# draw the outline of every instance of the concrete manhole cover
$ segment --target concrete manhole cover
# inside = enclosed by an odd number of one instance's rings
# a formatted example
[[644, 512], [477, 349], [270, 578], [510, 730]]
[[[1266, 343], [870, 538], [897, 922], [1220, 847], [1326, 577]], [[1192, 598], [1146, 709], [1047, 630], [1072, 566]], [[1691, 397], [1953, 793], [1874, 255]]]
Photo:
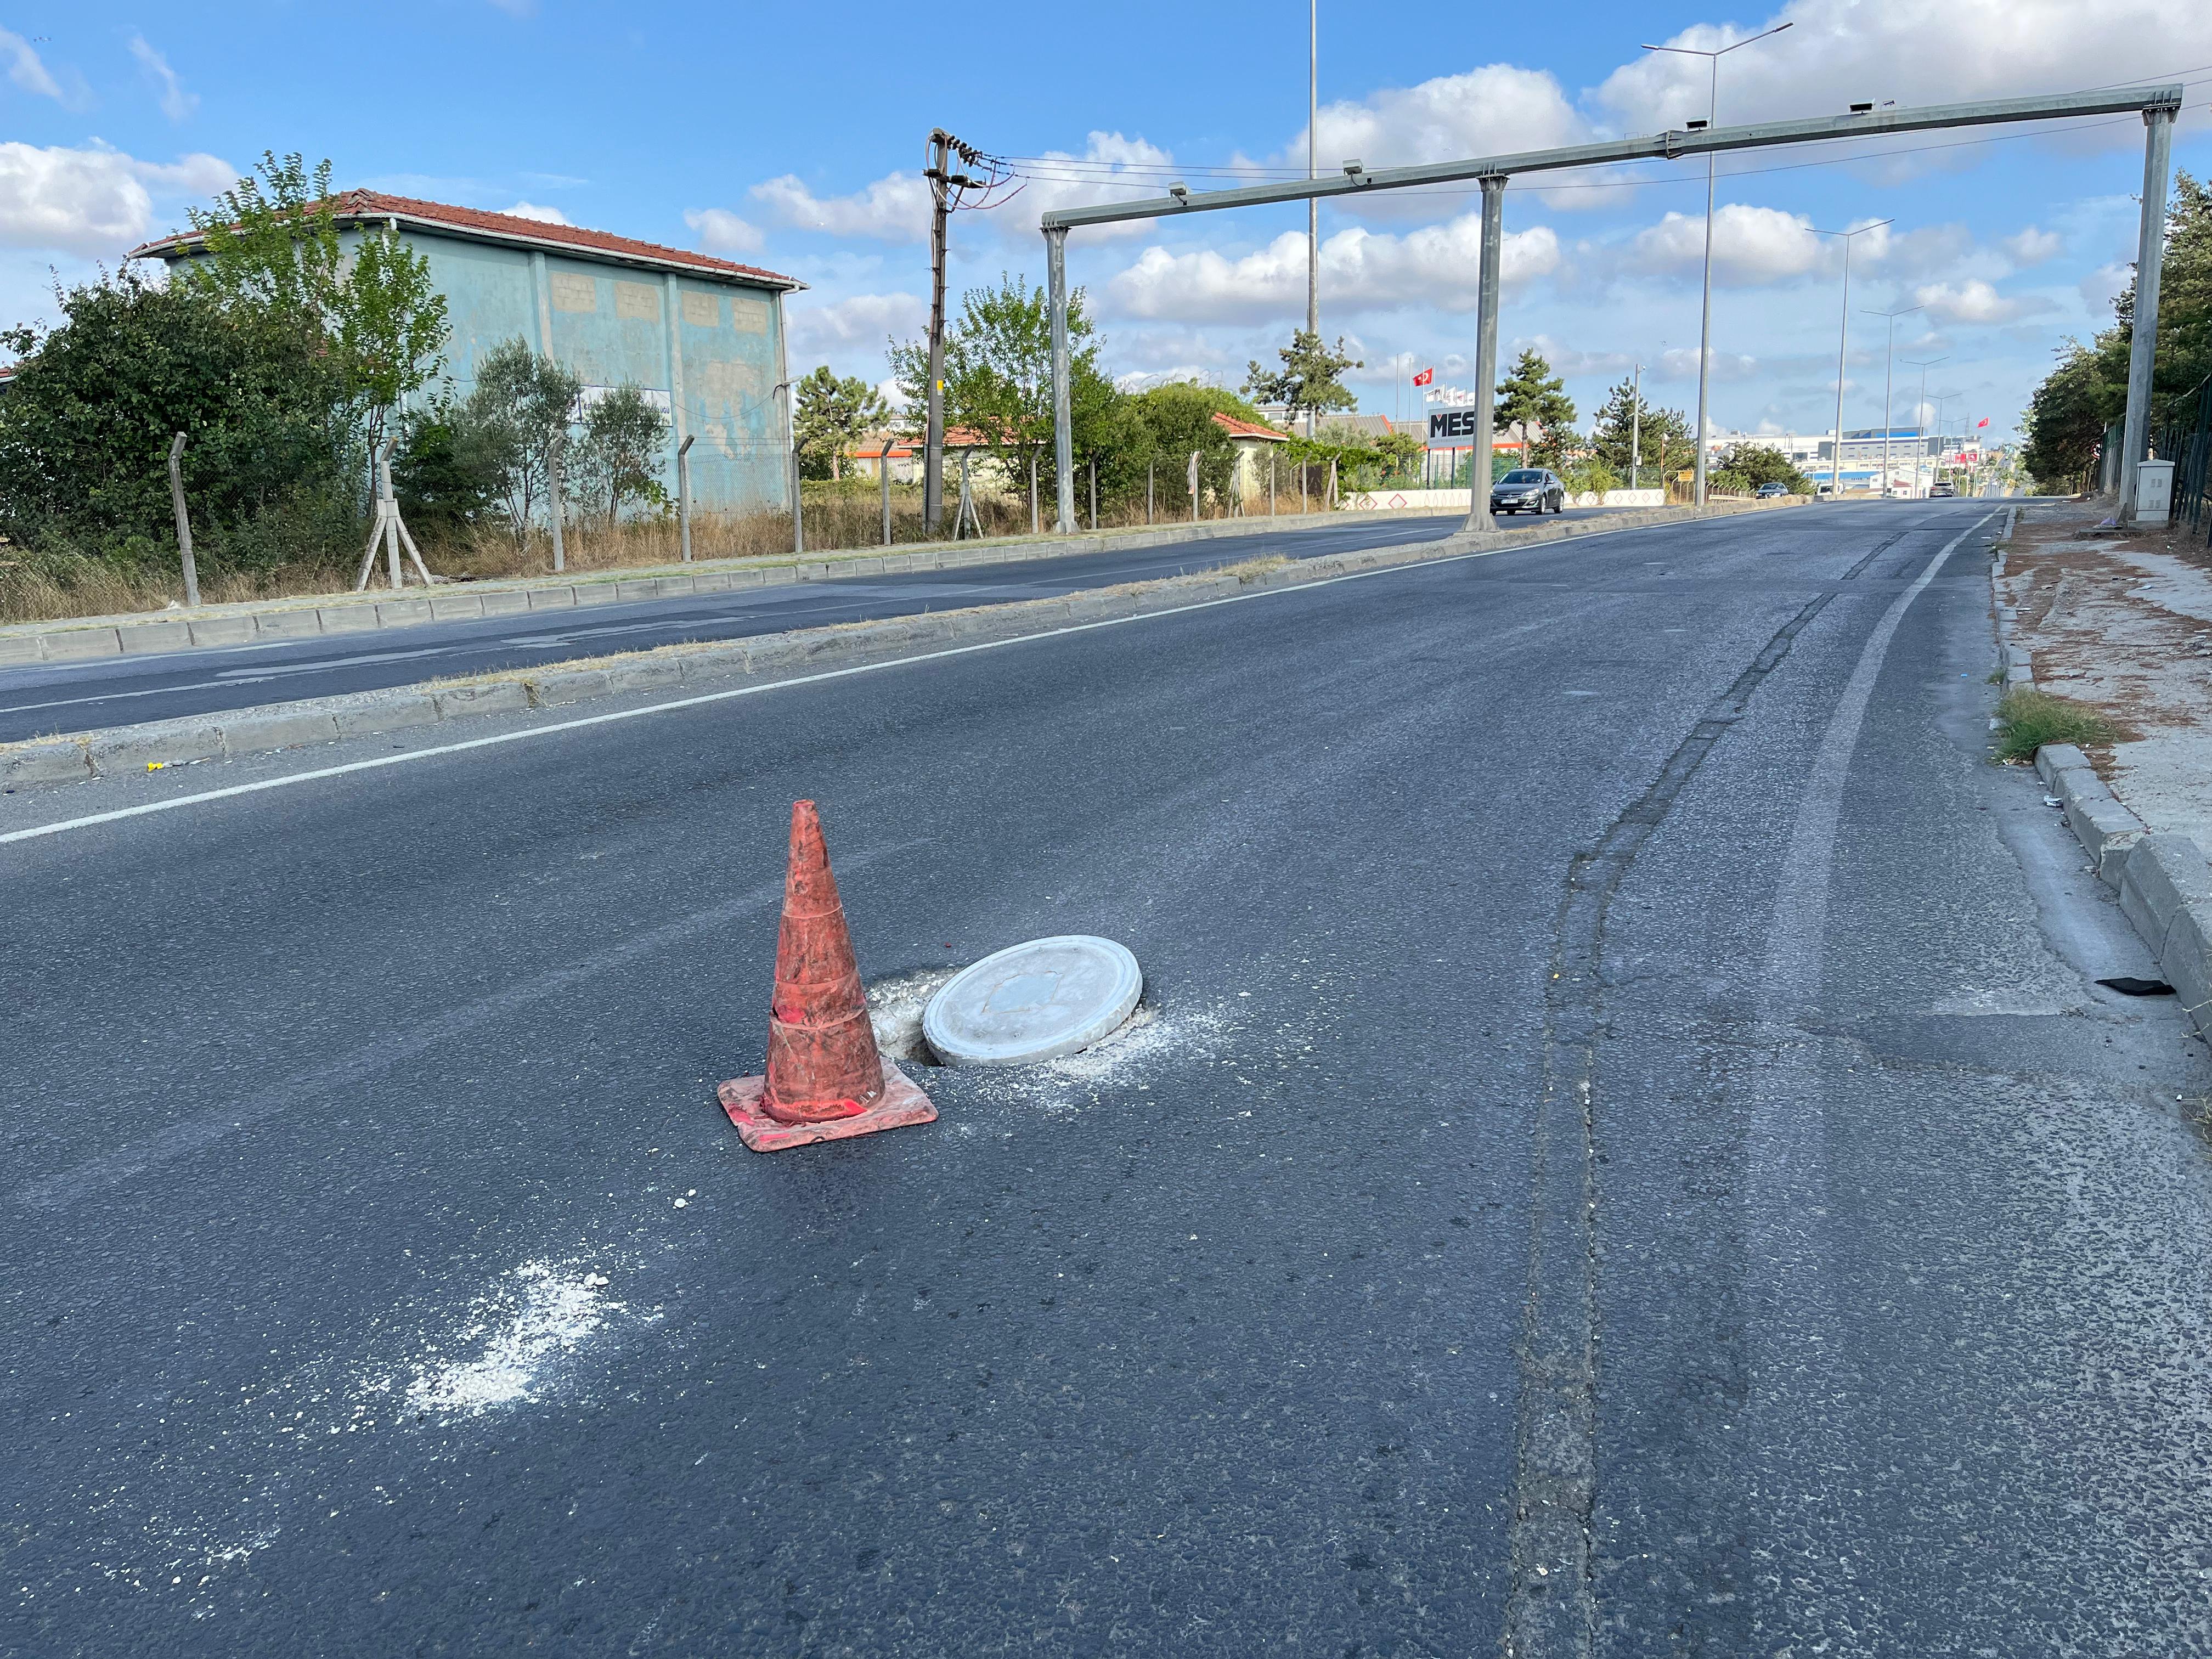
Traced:
[[1076, 935], [1035, 939], [995, 952], [960, 972], [932, 999], [923, 1014], [923, 1030], [929, 1044], [945, 1064], [955, 1066], [1030, 1064], [1074, 1053], [1108, 1036], [1127, 1020], [1142, 994], [1142, 975], [1135, 958], [1124, 946], [1103, 938]]

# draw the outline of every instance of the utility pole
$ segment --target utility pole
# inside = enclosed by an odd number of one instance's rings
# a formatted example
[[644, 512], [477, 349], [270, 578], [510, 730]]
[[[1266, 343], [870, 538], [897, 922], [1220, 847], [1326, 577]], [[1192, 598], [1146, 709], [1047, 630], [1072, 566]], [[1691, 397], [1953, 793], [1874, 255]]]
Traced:
[[1893, 218], [1842, 232], [1818, 231], [1814, 234], [1838, 237], [1844, 243], [1843, 289], [1839, 343], [1834, 447], [1832, 457], [1832, 498], [1841, 501], [1840, 472], [1844, 441], [1844, 404], [1848, 339], [1850, 261], [1854, 237], [1894, 222]]
[[[1709, 149], [1704, 255], [1699, 369], [1694, 465], [1694, 507], [1701, 514], [1707, 505], [1707, 465], [1706, 436], [1711, 345], [1711, 281], [1716, 172], [1716, 153]], [[1707, 58], [1711, 64], [1708, 120], [1686, 124], [1692, 131], [1708, 129], [1717, 123], [1717, 71], [1720, 58], [1729, 52], [1794, 27], [1786, 22], [1715, 51], [1646, 45], [1642, 49]]]
[[[951, 212], [969, 204], [970, 195], [984, 195], [1011, 175], [1006, 165], [939, 128], [929, 133], [924, 175], [931, 187], [933, 204], [931, 234], [931, 297], [924, 469], [924, 535], [933, 538], [943, 506], [943, 345], [945, 328], [948, 221]], [[953, 170], [956, 159], [966, 170]]]
[[933, 539], [942, 508], [941, 462], [943, 444], [942, 361], [945, 315], [948, 217], [951, 208], [948, 187], [949, 160], [955, 140], [941, 129], [934, 129], [928, 138], [928, 164], [924, 173], [931, 185], [933, 202], [931, 232], [931, 306], [928, 339], [928, 382], [926, 391], [923, 515], [926, 538]]

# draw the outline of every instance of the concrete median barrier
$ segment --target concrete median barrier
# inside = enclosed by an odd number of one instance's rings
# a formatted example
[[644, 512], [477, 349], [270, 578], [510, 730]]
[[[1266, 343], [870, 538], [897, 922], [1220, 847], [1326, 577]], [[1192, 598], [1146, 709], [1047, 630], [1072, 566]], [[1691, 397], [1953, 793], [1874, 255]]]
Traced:
[[[809, 629], [731, 641], [674, 645], [640, 653], [255, 708], [0, 745], [0, 778], [9, 787], [75, 781], [170, 763], [262, 753], [296, 744], [433, 726], [479, 715], [511, 714], [665, 689], [690, 690], [834, 670], [934, 646], [958, 646], [1186, 608], [1254, 592], [1306, 586], [1392, 568], [1578, 540], [1690, 519], [1681, 508], [1621, 513], [1597, 526], [1565, 521], [1517, 532], [1465, 532], [1446, 538], [1277, 562], [1262, 560], [1060, 596]], [[1723, 511], [1772, 511], [1747, 504]]]

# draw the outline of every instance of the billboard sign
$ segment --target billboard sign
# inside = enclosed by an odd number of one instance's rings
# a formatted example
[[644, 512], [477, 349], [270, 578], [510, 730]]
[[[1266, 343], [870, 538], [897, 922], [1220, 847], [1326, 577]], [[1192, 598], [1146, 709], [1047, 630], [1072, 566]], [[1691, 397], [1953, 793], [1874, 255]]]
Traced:
[[1426, 447], [1432, 450], [1471, 447], [1476, 441], [1477, 410], [1473, 408], [1449, 408], [1430, 411], [1427, 419]]

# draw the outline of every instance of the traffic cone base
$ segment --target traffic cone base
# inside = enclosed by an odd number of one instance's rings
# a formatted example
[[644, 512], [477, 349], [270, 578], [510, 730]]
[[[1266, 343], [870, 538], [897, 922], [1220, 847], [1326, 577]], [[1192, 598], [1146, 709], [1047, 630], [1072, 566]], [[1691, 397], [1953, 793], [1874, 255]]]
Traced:
[[765, 1075], [727, 1080], [719, 1086], [716, 1097], [748, 1149], [757, 1152], [775, 1152], [816, 1142], [840, 1139], [936, 1120], [938, 1113], [926, 1095], [895, 1063], [884, 1059], [881, 1063], [884, 1086], [874, 1102], [854, 1115], [813, 1121], [786, 1122], [770, 1115], [762, 1108], [767, 1079]]

